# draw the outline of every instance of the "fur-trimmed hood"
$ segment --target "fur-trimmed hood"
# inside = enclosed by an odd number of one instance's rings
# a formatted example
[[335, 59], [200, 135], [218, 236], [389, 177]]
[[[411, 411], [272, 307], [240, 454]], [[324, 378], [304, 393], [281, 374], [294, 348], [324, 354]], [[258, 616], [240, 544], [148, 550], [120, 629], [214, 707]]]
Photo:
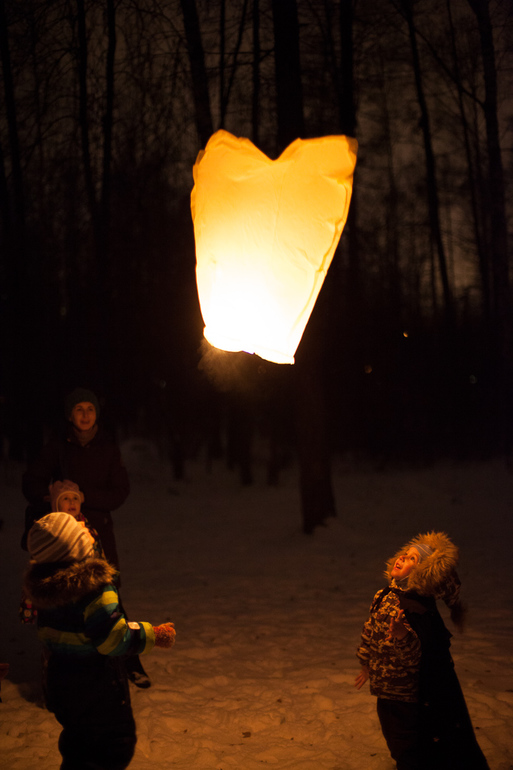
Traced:
[[431, 596], [437, 599], [443, 599], [450, 608], [459, 601], [460, 582], [456, 570], [458, 564], [459, 552], [457, 548], [446, 534], [442, 532], [431, 532], [424, 534], [419, 534], [411, 540], [390, 559], [386, 565], [385, 575], [390, 584], [392, 580], [391, 571], [398, 558], [416, 544], [426, 544], [432, 549], [433, 553], [425, 558], [411, 572], [408, 579], [407, 590], [415, 592], [423, 596]]
[[103, 559], [95, 558], [89, 558], [82, 561], [51, 563], [37, 563], [31, 562], [24, 577], [23, 585], [26, 596], [33, 603], [36, 608], [45, 608], [62, 606], [79, 601], [83, 597], [107, 584], [113, 583], [118, 573], [114, 567]]

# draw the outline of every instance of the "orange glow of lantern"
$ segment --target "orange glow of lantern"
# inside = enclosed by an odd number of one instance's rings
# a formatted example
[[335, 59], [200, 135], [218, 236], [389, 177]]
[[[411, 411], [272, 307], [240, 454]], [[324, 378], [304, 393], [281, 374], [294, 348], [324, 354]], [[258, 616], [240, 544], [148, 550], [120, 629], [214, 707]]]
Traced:
[[204, 337], [215, 347], [230, 351], [247, 351], [273, 362], [291, 364], [334, 254], [348, 215], [357, 148], [356, 140], [342, 135], [295, 141], [273, 162], [250, 141], [220, 130], [211, 137], [204, 150], [199, 153], [193, 172], [195, 182], [191, 197], [191, 206], [196, 242], [196, 276], [201, 310], [205, 324]]

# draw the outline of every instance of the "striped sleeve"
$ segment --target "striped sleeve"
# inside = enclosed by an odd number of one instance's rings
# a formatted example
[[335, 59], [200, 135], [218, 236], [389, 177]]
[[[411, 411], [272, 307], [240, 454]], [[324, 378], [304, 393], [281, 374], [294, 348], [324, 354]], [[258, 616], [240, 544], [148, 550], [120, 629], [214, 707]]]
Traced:
[[119, 656], [129, 654], [143, 654], [149, 652], [155, 644], [155, 638], [152, 624], [144, 622], [128, 622], [119, 605], [119, 599], [116, 588], [112, 585], [107, 585], [101, 594], [88, 604], [84, 612], [85, 632], [100, 654], [111, 656]]

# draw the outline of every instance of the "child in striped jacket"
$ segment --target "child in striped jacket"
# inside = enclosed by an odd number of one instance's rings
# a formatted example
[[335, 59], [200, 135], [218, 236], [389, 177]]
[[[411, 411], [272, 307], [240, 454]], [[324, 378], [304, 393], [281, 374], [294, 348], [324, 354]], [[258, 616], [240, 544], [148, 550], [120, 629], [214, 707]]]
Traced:
[[48, 709], [53, 712], [63, 728], [59, 740], [59, 748], [63, 759], [60, 770], [82, 770], [93, 767], [99, 770], [124, 770], [132, 759], [136, 742], [136, 733], [124, 661], [128, 656], [148, 653], [155, 646], [169, 648], [174, 644], [175, 632], [172, 622], [156, 626], [146, 622], [128, 622], [120, 604], [115, 584], [116, 570], [104, 559], [97, 556], [94, 549], [94, 538], [87, 528], [68, 513], [54, 512], [36, 521], [29, 532], [27, 542], [31, 561], [24, 579], [24, 592], [37, 610], [38, 636], [48, 657], [45, 693]]

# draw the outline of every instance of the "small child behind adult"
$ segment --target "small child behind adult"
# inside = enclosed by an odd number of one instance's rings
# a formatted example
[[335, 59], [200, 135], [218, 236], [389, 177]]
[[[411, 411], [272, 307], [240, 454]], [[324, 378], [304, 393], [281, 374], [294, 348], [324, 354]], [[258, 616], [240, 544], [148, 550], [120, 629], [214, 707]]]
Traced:
[[385, 574], [390, 584], [376, 593], [370, 609], [370, 616], [364, 625], [357, 655], [362, 668], [354, 683], [359, 690], [369, 678], [371, 694], [377, 695], [377, 712], [383, 734], [398, 770], [487, 770], [488, 764], [477, 742], [449, 649], [451, 635], [437, 610], [436, 599], [442, 599], [450, 609], [452, 619], [458, 629], [462, 631], [465, 612], [459, 597], [461, 584], [457, 574], [458, 550], [445, 533], [432, 532], [413, 539], [387, 563]]
[[[84, 515], [81, 511], [81, 506], [84, 501], [84, 496], [77, 484], [69, 480], [57, 481], [49, 485], [49, 496], [51, 504], [51, 512], [61, 512], [68, 513], [74, 517], [77, 521], [87, 527], [94, 539], [94, 550], [96, 555], [101, 558], [105, 557], [98, 533], [89, 523]], [[25, 624], [35, 624], [37, 617], [37, 611], [33, 606], [31, 602], [26, 596], [22, 595], [19, 612], [20, 621]]]
[[[93, 536], [96, 555], [102, 558], [106, 558], [98, 532], [90, 523], [81, 511], [81, 507], [84, 500], [84, 495], [77, 484], [65, 478], [62, 482], [58, 480], [49, 486], [52, 511], [58, 511], [70, 513], [78, 522], [83, 522]], [[150, 680], [138, 656], [132, 656], [126, 663], [128, 677], [137, 687], [144, 688], [150, 686]], [[119, 573], [115, 579], [119, 590]], [[124, 612], [119, 596], [121, 610]]]
[[175, 631], [172, 622], [156, 626], [146, 622], [128, 622], [119, 602], [115, 583], [116, 571], [107, 561], [95, 555], [93, 537], [87, 528], [69, 513], [54, 512], [36, 521], [28, 533], [27, 543], [31, 560], [23, 584], [24, 591], [37, 610], [38, 636], [48, 657], [45, 694], [47, 708], [52, 711], [63, 728], [59, 738], [59, 749], [62, 756], [61, 770], [124, 770], [132, 759], [136, 742], [136, 733], [125, 666], [127, 656], [147, 653], [155, 646], [169, 649], [175, 642]]
[[98, 532], [93, 528], [88, 520], [81, 511], [81, 507], [84, 500], [84, 494], [75, 482], [66, 479], [62, 481], [57, 481], [49, 485], [50, 498], [51, 502], [51, 511], [68, 513], [74, 517], [78, 522], [83, 522], [92, 535], [95, 541], [94, 546], [98, 556], [105, 558], [104, 552]]

